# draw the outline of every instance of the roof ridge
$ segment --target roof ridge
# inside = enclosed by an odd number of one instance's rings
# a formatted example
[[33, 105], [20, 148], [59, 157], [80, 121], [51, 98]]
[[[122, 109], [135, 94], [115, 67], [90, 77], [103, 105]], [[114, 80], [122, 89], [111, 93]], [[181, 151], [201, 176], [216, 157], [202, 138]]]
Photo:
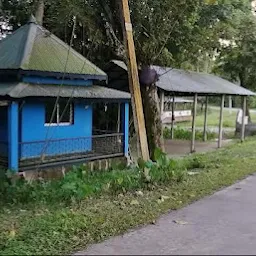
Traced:
[[26, 40], [24, 47], [23, 53], [20, 60], [20, 67], [30, 58], [32, 50], [33, 50], [33, 46], [35, 41], [37, 29], [37, 24], [33, 22], [31, 22], [25, 25], [29, 26], [29, 29]]

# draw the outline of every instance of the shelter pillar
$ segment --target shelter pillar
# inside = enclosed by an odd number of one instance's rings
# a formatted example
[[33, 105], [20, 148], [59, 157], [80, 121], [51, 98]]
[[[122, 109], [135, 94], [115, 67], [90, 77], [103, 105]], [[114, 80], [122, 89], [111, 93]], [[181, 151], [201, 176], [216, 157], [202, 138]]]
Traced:
[[206, 96], [205, 102], [205, 106], [204, 121], [204, 125], [203, 140], [206, 141], [207, 141], [207, 123], [208, 119], [207, 121], [208, 113], [208, 96]]
[[16, 102], [11, 102], [8, 106], [8, 146], [9, 144], [8, 151], [8, 169], [17, 172], [18, 170], [19, 150], [18, 132], [19, 130], [19, 110], [18, 103]]
[[245, 138], [245, 125], [246, 109], [246, 96], [244, 96], [243, 99], [243, 109], [242, 120], [241, 135], [241, 141], [243, 142]]
[[125, 156], [128, 157], [129, 143], [129, 103], [122, 103], [121, 107], [122, 115], [122, 123], [123, 131], [122, 131], [124, 135], [123, 139], [124, 151]]
[[163, 112], [164, 114], [164, 109], [165, 97], [165, 93], [162, 89], [160, 92], [160, 114], [162, 118]]
[[196, 129], [195, 125], [197, 110], [197, 106], [198, 94], [195, 94], [194, 96], [193, 111], [192, 127], [192, 132], [191, 147], [191, 153], [194, 153], [195, 151], [195, 141]]
[[172, 116], [171, 131], [171, 138], [173, 141], [174, 137], [174, 125], [175, 117], [174, 113], [175, 109], [175, 97], [173, 94], [172, 101]]
[[222, 95], [221, 100], [220, 112], [219, 127], [219, 135], [218, 144], [218, 148], [221, 148], [222, 146], [223, 130], [223, 115], [224, 105], [225, 95]]
[[229, 99], [229, 112], [231, 115], [232, 111], [232, 106], [233, 108], [232, 103], [232, 96], [230, 95], [228, 99]]

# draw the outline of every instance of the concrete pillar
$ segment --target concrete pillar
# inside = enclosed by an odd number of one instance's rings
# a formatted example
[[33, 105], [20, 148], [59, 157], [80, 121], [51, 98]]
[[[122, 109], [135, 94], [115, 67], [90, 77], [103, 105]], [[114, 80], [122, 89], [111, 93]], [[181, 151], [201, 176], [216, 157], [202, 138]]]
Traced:
[[197, 102], [198, 96], [196, 93], [194, 96], [193, 111], [192, 127], [192, 132], [191, 147], [191, 153], [194, 153], [195, 151], [195, 139], [196, 129], [195, 125], [197, 110]]
[[205, 108], [204, 119], [204, 128], [203, 137], [203, 141], [207, 141], [207, 125], [208, 109], [208, 96], [206, 96]]
[[229, 112], [231, 115], [232, 111], [232, 96], [227, 97], [229, 98]]
[[175, 97], [173, 94], [172, 101], [172, 116], [171, 131], [171, 138], [173, 141], [174, 137], [174, 124], [175, 118], [174, 114], [175, 108]]
[[19, 106], [17, 102], [11, 102], [8, 106], [8, 169], [16, 172], [18, 171], [19, 153]]
[[165, 92], [161, 90], [160, 93], [160, 112], [161, 118], [164, 112], [165, 97]]
[[222, 144], [223, 130], [223, 115], [224, 107], [225, 95], [222, 95], [221, 100], [220, 112], [219, 127], [219, 135], [218, 144], [218, 148], [221, 148]]
[[244, 96], [243, 99], [243, 109], [242, 120], [241, 135], [241, 141], [243, 142], [245, 139], [245, 125], [246, 109], [246, 96]]

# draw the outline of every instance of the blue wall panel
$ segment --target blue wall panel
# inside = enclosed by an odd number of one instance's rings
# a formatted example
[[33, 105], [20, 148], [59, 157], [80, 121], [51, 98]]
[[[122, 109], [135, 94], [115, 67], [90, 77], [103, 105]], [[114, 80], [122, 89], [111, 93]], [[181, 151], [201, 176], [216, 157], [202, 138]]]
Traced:
[[26, 102], [22, 108], [21, 121], [21, 140], [20, 157], [22, 158], [37, 157], [43, 155], [53, 155], [66, 154], [80, 152], [91, 151], [92, 147], [92, 106], [86, 107], [86, 103], [74, 103], [74, 124], [65, 126], [45, 126], [45, 103], [41, 102]]
[[8, 155], [8, 107], [0, 107], [0, 156], [2, 156], [7, 157]]
[[129, 145], [129, 103], [122, 103], [121, 107], [122, 119], [122, 127], [124, 135], [124, 153], [126, 157], [128, 157]]

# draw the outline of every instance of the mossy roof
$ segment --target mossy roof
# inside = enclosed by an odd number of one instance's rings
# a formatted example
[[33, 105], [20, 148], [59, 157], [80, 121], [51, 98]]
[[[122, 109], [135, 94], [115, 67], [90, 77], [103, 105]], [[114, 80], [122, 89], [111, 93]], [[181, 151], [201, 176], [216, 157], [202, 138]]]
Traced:
[[93, 78], [103, 80], [107, 78], [106, 74], [100, 69], [57, 37], [44, 28], [40, 26], [32, 19], [25, 25], [21, 27], [5, 39], [0, 42], [0, 70], [16, 70], [31, 71], [51, 73], [66, 74], [87, 75]]
[[73, 86], [63, 85], [62, 87], [54, 85], [48, 85], [32, 84], [20, 82], [15, 83], [0, 83], [0, 97], [14, 98], [15, 99], [20, 98], [35, 97], [46, 98], [53, 97], [70, 98], [70, 95], [73, 95], [72, 98], [83, 99], [94, 99], [101, 100], [99, 99], [112, 100], [130, 100], [131, 97], [129, 93], [124, 92], [109, 88], [95, 85], [91, 86], [77, 86], [71, 85]]

